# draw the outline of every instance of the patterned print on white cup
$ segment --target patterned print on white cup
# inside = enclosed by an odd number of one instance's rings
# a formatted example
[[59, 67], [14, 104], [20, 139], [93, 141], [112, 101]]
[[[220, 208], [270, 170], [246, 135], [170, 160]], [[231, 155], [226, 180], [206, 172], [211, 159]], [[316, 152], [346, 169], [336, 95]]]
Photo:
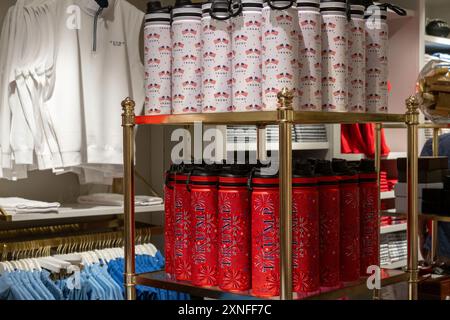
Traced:
[[233, 111], [238, 112], [262, 111], [262, 75], [261, 62], [262, 48], [261, 44], [262, 8], [262, 0], [242, 0], [244, 5], [242, 14], [232, 19], [232, 76], [232, 93]]
[[[298, 91], [299, 101], [299, 105], [293, 107], [298, 111], [318, 111], [322, 109], [322, 85], [321, 83], [322, 71], [321, 50], [322, 52], [321, 33], [321, 17], [319, 7], [319, 1], [307, 0], [298, 0], [297, 3], [300, 29], [297, 35], [299, 42], [299, 56], [298, 61], [300, 73], [299, 87]], [[295, 29], [292, 35], [295, 36]], [[295, 64], [295, 59], [291, 62]]]
[[348, 25], [345, 11], [346, 6], [345, 1], [328, 2], [321, 3], [322, 23], [322, 111], [345, 112], [348, 110], [348, 87], [347, 83], [348, 75], [347, 54], [348, 48], [347, 31]]
[[[189, 8], [188, 14], [194, 14], [191, 16], [183, 16], [183, 10], [173, 9], [172, 40], [173, 56], [172, 67], [172, 106], [174, 114], [197, 113], [201, 113], [202, 103], [202, 76], [203, 70], [201, 64], [202, 43], [201, 40], [201, 8]], [[180, 12], [181, 16], [177, 16]]]
[[388, 110], [388, 91], [387, 87], [388, 75], [388, 26], [386, 22], [387, 13], [385, 10], [381, 10], [381, 15], [379, 28], [374, 28], [370, 19], [366, 20], [366, 56], [367, 60], [366, 71], [366, 104], [369, 112], [374, 113], [386, 113]]
[[202, 66], [203, 70], [202, 77], [203, 92], [202, 113], [211, 113], [232, 111], [231, 76], [232, 69], [231, 66], [231, 22], [228, 20], [216, 20], [210, 16], [209, 11], [211, 7], [211, 3], [203, 4], [202, 31]]
[[146, 89], [145, 110], [145, 115], [159, 115], [171, 113], [171, 58], [172, 52], [170, 18], [170, 12], [165, 13], [160, 12], [156, 13], [151, 13], [146, 15], [146, 24], [144, 30], [144, 49], [145, 71], [145, 85]]
[[265, 2], [262, 14], [263, 14], [262, 25], [262, 61], [263, 83], [262, 89], [263, 99], [263, 109], [267, 111], [277, 109], [278, 101], [277, 95], [280, 89], [287, 88], [294, 91], [294, 100], [293, 105], [298, 106], [300, 101], [299, 96], [299, 81], [300, 65], [298, 61], [299, 55], [299, 38], [291, 35], [299, 33], [298, 11], [293, 7], [283, 10], [273, 10]]
[[349, 101], [349, 111], [354, 112], [366, 112], [366, 46], [365, 31], [364, 10], [364, 6], [352, 5], [351, 8], [351, 21], [349, 22], [348, 37], [348, 65], [349, 75], [348, 79], [349, 81], [348, 85], [349, 89], [348, 95]]

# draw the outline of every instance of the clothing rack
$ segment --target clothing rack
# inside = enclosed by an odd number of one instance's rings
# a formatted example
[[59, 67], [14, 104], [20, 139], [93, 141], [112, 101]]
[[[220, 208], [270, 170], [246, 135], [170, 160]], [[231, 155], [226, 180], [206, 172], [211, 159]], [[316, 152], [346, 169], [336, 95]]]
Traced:
[[[61, 236], [29, 241], [5, 242], [0, 241], [0, 261], [13, 260], [29, 258], [45, 257], [54, 254], [67, 254], [80, 251], [100, 250], [106, 248], [123, 246], [123, 231], [114, 231], [108, 232], [80, 235], [69, 234], [68, 236]], [[162, 227], [143, 227], [136, 230], [136, 244], [142, 244], [149, 243], [152, 236], [162, 233]]]
[[[185, 292], [200, 292], [204, 297], [220, 298], [232, 296], [216, 288], [209, 289], [195, 287], [188, 284], [168, 279], [164, 273], [136, 275], [135, 268], [135, 224], [134, 187], [135, 125], [192, 125], [196, 122], [200, 122], [204, 125], [216, 125], [249, 124], [258, 125], [258, 130], [264, 130], [264, 125], [275, 124], [279, 126], [280, 202], [280, 300], [293, 299], [292, 284], [293, 275], [292, 260], [292, 139], [291, 131], [293, 124], [309, 124], [376, 123], [376, 164], [379, 180], [381, 169], [381, 129], [383, 123], [389, 123], [406, 124], [408, 131], [408, 188], [408, 274], [390, 274], [385, 278], [381, 278], [381, 284], [390, 284], [408, 279], [409, 299], [416, 300], [418, 296], [418, 202], [417, 198], [419, 101], [416, 97], [410, 97], [406, 102], [407, 110], [405, 114], [338, 113], [334, 112], [301, 112], [293, 110], [293, 94], [288, 89], [284, 89], [279, 93], [278, 110], [274, 111], [231, 113], [142, 116], [135, 116], [135, 102], [129, 98], [122, 102], [123, 114], [122, 114], [124, 165], [124, 194], [125, 214], [124, 218], [125, 236], [125, 280], [126, 296], [128, 300], [134, 300], [136, 296], [135, 288], [137, 284], [158, 287], [164, 287]], [[379, 291], [375, 289], [374, 298], [379, 298]], [[234, 298], [242, 298], [249, 296], [245, 293]], [[261, 154], [259, 142], [257, 154]], [[356, 285], [361, 286], [361, 282]]]

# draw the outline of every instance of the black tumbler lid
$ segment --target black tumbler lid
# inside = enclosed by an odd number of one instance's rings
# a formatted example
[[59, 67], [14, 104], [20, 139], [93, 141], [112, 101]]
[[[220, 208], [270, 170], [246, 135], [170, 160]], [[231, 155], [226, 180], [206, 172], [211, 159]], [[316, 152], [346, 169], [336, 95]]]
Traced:
[[293, 173], [294, 177], [314, 177], [314, 171], [313, 164], [309, 161], [299, 161], [294, 164], [294, 166]]
[[323, 176], [334, 176], [335, 174], [332, 168], [332, 164], [331, 161], [325, 160], [317, 160], [315, 166], [315, 170], [316, 174]]
[[189, 0], [176, 0], [174, 7], [175, 8], [201, 8], [202, 4], [203, 3], [193, 3]]
[[277, 178], [278, 176], [278, 171], [275, 172], [269, 169], [271, 168], [268, 167], [263, 167], [259, 168], [255, 168], [253, 173], [253, 177], [256, 178]]
[[348, 163], [346, 160], [342, 159], [333, 159], [332, 162], [332, 167], [334, 172], [339, 175], [353, 175], [357, 173], [351, 169], [348, 165]]
[[376, 172], [375, 165], [375, 161], [370, 159], [362, 159], [359, 166], [359, 171], [363, 173], [372, 173]]

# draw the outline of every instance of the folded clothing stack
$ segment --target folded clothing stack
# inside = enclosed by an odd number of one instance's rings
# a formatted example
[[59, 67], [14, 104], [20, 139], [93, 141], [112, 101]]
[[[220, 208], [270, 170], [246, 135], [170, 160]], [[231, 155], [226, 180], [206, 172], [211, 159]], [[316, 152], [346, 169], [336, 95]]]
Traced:
[[381, 265], [385, 265], [407, 259], [407, 238], [405, 232], [396, 232], [394, 233], [390, 233], [385, 235], [381, 238], [380, 249], [380, 261]]
[[41, 213], [58, 213], [58, 209], [61, 207], [60, 203], [54, 202], [56, 203], [51, 203], [32, 200], [25, 199], [16, 197], [10, 197], [8, 198], [0, 198], [0, 206], [6, 213], [11, 215], [18, 214]]
[[[426, 210], [422, 210], [424, 201], [423, 196], [425, 189], [442, 189], [444, 186], [444, 180], [448, 173], [448, 157], [420, 157], [418, 163], [418, 183], [419, 213], [425, 212], [432, 208], [425, 206]], [[407, 158], [400, 158], [397, 160], [398, 178], [398, 182], [395, 187], [395, 194], [396, 198], [395, 200], [397, 212], [407, 212]]]
[[[83, 196], [78, 197], [78, 203], [82, 204], [91, 205], [117, 206], [124, 206], [124, 200], [122, 194], [103, 193], [94, 194]], [[135, 196], [135, 206], [150, 206], [159, 205], [163, 203], [162, 198], [150, 196]]]
[[427, 188], [423, 190], [422, 212], [429, 214], [446, 215], [450, 215], [450, 176], [446, 176], [442, 188]]

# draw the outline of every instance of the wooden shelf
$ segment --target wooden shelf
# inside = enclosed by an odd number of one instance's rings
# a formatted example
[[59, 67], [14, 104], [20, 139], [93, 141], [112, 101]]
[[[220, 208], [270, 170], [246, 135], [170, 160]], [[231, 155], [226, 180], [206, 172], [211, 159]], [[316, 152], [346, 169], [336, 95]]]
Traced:
[[[219, 125], [240, 124], [244, 125], [251, 124], [278, 124], [278, 111], [264, 111], [262, 112], [237, 112], [205, 114], [166, 115], [150, 116], [135, 116], [136, 125], [186, 125], [193, 124], [197, 122], [202, 124]], [[405, 114], [385, 114], [363, 113], [359, 113], [319, 112], [294, 112], [293, 123], [305, 124], [362, 123], [405, 123]]]
[[396, 262], [385, 265], [381, 265], [382, 268], [391, 270], [396, 269], [402, 268], [407, 266], [407, 260], [405, 259], [406, 260], [401, 260]]
[[[48, 220], [66, 219], [84, 217], [86, 217], [116, 215], [122, 215], [124, 211], [124, 208], [119, 206], [93, 206], [77, 204], [72, 205], [68, 204], [60, 208], [59, 213], [19, 214], [12, 215], [0, 213], [0, 221], [13, 222]], [[138, 207], [134, 208], [136, 213], [164, 212], [164, 205], [157, 205], [156, 206]]]
[[[232, 293], [223, 291], [216, 287], [207, 288], [194, 286], [187, 282], [183, 282], [170, 279], [167, 277], [164, 271], [160, 271], [156, 272], [136, 275], [136, 283], [140, 285], [188, 293], [193, 296], [210, 298], [214, 299], [237, 300], [260, 300], [262, 299], [251, 295], [250, 291]], [[341, 288], [329, 292], [325, 292], [305, 298], [301, 298], [296, 294], [294, 294], [294, 300], [305, 299], [336, 299], [353, 294], [355, 292], [368, 292], [366, 278], [362, 278], [354, 283], [349, 283], [343, 284]], [[403, 272], [395, 270], [383, 270], [382, 273], [381, 285], [385, 286], [404, 281], [407, 279], [407, 274]], [[278, 300], [280, 297], [271, 297], [270, 300]]]

